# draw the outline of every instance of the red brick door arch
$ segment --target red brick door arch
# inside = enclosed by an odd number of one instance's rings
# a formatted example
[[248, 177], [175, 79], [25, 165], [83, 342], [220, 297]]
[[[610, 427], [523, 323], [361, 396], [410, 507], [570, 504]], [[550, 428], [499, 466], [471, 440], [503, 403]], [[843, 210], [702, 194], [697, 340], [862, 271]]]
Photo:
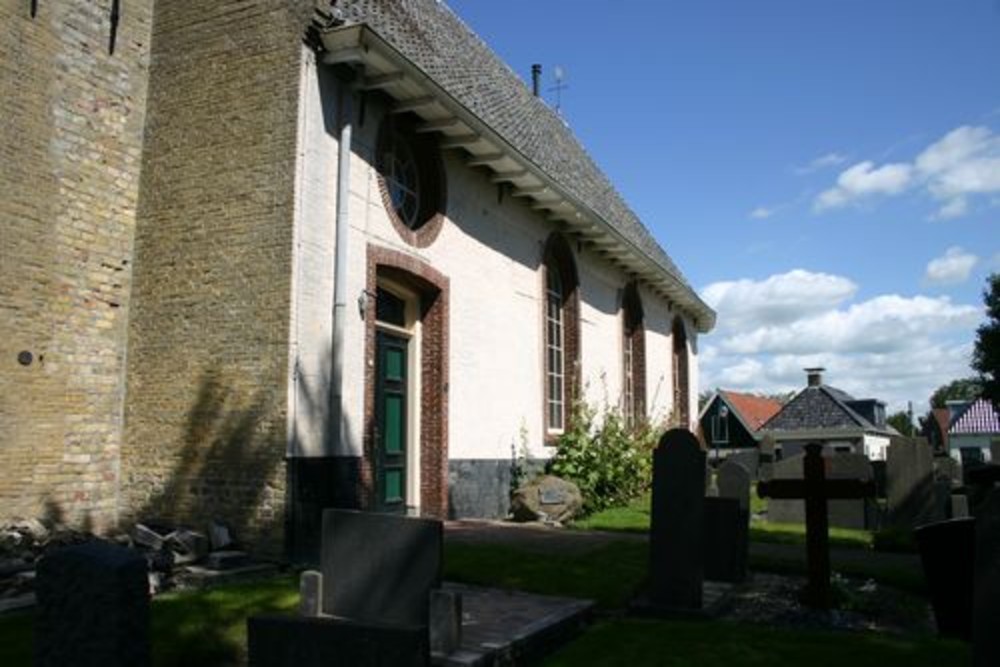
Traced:
[[[419, 497], [421, 514], [443, 518], [448, 515], [448, 363], [449, 281], [447, 277], [426, 263], [410, 255], [370, 244], [367, 249], [366, 293], [372, 300], [376, 294], [380, 278], [404, 285], [418, 295], [418, 318], [421, 331], [420, 355], [417, 364], [420, 373], [419, 408], [419, 464], [420, 478]], [[375, 506], [375, 484], [373, 464], [376, 459], [375, 411], [376, 403], [376, 306], [365, 307], [364, 458], [362, 464], [363, 504], [367, 509]]]

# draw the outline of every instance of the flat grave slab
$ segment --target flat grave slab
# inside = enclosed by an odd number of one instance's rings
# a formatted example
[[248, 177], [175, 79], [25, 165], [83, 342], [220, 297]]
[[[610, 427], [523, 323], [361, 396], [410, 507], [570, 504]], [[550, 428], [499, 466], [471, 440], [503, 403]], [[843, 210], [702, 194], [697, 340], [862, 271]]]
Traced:
[[441, 667], [488, 667], [503, 665], [529, 663], [576, 635], [588, 623], [594, 604], [591, 600], [539, 595], [446, 582], [441, 590], [461, 593], [463, 614], [461, 648], [446, 656], [432, 655], [432, 664]]

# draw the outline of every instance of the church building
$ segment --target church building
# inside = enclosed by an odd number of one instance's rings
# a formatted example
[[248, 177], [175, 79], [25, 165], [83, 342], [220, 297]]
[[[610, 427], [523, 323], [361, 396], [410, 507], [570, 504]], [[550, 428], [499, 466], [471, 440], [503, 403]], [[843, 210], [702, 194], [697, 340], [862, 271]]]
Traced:
[[628, 417], [696, 428], [698, 336], [714, 327], [714, 315], [557, 115], [446, 6], [438, 0], [381, 0], [197, 2], [191, 0], [0, 2], [0, 112], [0, 223], [3, 231], [0, 276], [0, 520], [36, 515], [102, 530], [144, 517], [197, 526], [209, 519], [223, 519], [241, 539], [289, 554], [311, 550], [321, 508], [336, 506], [447, 517], [498, 517], [507, 511], [512, 459], [524, 452], [544, 461], [569, 422], [574, 400], [617, 407]]

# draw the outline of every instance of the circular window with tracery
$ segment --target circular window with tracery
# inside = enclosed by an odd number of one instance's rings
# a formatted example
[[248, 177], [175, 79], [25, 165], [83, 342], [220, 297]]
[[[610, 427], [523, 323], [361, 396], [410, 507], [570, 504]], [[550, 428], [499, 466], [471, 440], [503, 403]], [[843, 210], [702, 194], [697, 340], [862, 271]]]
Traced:
[[444, 172], [436, 143], [431, 136], [416, 132], [414, 119], [390, 115], [385, 118], [379, 131], [376, 165], [382, 197], [390, 219], [399, 234], [409, 243], [418, 247], [426, 247], [436, 238], [443, 224], [445, 195], [444, 184]]

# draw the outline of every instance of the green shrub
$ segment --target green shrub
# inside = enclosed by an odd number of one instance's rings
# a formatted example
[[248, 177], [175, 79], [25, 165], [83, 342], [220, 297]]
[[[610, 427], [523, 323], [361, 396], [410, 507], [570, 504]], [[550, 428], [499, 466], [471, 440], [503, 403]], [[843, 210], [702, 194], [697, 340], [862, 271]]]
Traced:
[[584, 512], [588, 514], [610, 507], [624, 505], [648, 490], [651, 481], [652, 453], [660, 433], [659, 429], [648, 423], [628, 426], [618, 408], [605, 408], [601, 422], [597, 424], [598, 410], [579, 401], [574, 407], [572, 418], [557, 443], [557, 450], [550, 462], [550, 472], [573, 482], [580, 488], [584, 501]]

